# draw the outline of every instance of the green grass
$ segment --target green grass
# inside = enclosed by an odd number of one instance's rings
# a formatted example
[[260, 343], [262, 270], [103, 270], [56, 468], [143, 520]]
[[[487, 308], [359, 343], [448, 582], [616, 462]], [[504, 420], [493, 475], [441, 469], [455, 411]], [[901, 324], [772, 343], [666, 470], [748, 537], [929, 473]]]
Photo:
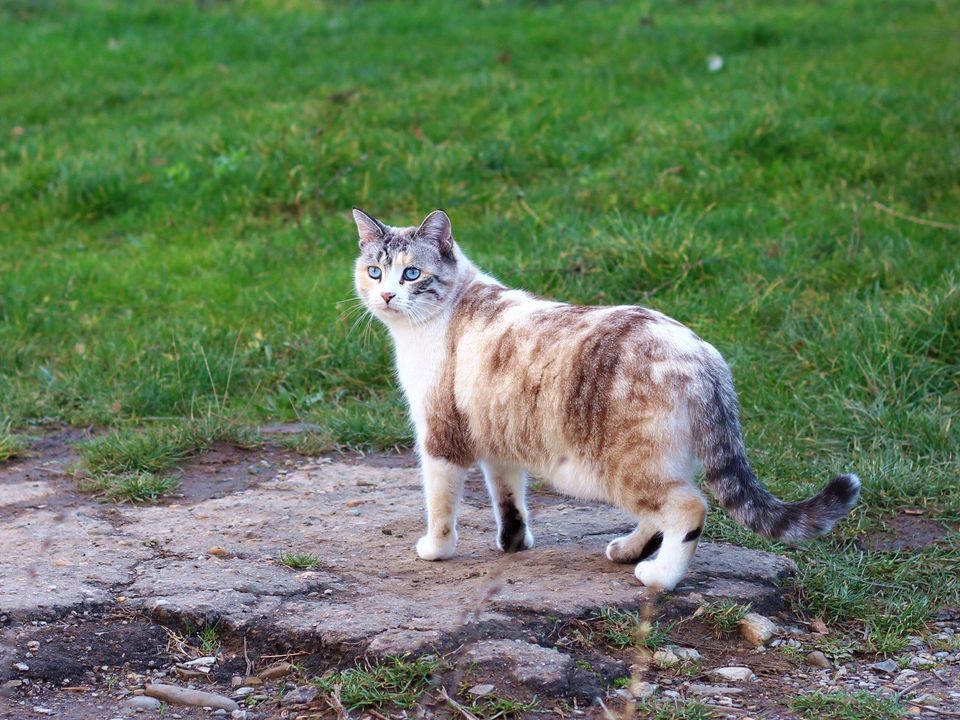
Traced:
[[500, 718], [522, 718], [529, 717], [527, 713], [536, 712], [540, 704], [536, 697], [526, 702], [515, 700], [510, 698], [495, 696], [486, 696], [488, 697], [472, 698], [465, 706], [468, 711], [481, 720], [496, 720]]
[[81, 489], [112, 501], [151, 502], [176, 490], [180, 484], [174, 472], [180, 463], [211, 448], [217, 441], [247, 448], [254, 446], [261, 441], [257, 433], [235, 423], [211, 416], [205, 419], [190, 421], [177, 425], [160, 425], [146, 430], [123, 428], [78, 445], [81, 460], [77, 472]]
[[[49, 420], [114, 427], [212, 415], [244, 423], [290, 419], [320, 425], [333, 443], [382, 448], [410, 444], [410, 432], [393, 377], [388, 339], [381, 328], [357, 329], [341, 301], [349, 298], [356, 241], [348, 209], [359, 204], [388, 221], [413, 223], [439, 205], [451, 212], [458, 241], [477, 262], [509, 284], [572, 302], [650, 304], [689, 324], [729, 358], [739, 387], [747, 443], [759, 476], [788, 500], [807, 496], [838, 470], [857, 471], [865, 481], [862, 507], [829, 537], [800, 550], [771, 545], [711, 514], [709, 536], [789, 553], [801, 568], [795, 607], [841, 627], [870, 628], [866, 649], [894, 653], [938, 605], [960, 603], [960, 456], [960, 252], [959, 124], [960, 18], [952, 3], [933, 0], [626, 2], [324, 3], [248, 1], [228, 3], [19, 0], [0, 5], [0, 414], [17, 430]], [[945, 523], [944, 542], [912, 553], [864, 550], [856, 541], [907, 506]], [[180, 460], [139, 451], [133, 439], [131, 455], [167, 469], [133, 468], [117, 472], [168, 474]], [[708, 72], [705, 59], [715, 52], [726, 59], [722, 72]], [[896, 217], [882, 208], [951, 226], [946, 228]]]
[[743, 605], [728, 599], [722, 599], [717, 601], [705, 603], [698, 609], [697, 613], [703, 622], [713, 629], [718, 638], [736, 632], [740, 622], [750, 611], [750, 604]]
[[315, 457], [336, 449], [336, 445], [326, 434], [315, 432], [300, 432], [280, 436], [276, 441], [279, 446], [302, 455]]
[[369, 663], [335, 673], [315, 680], [318, 690], [331, 695], [338, 686], [340, 700], [348, 711], [371, 707], [380, 708], [390, 706], [402, 709], [412, 707], [428, 687], [431, 677], [440, 663], [434, 658], [428, 657], [414, 658], [394, 657], [378, 663]]
[[893, 699], [882, 697], [874, 693], [860, 691], [853, 693], [840, 692], [826, 693], [816, 692], [802, 695], [794, 699], [792, 703], [793, 709], [811, 720], [889, 720], [893, 718], [903, 717], [907, 710]]
[[180, 478], [175, 475], [160, 475], [143, 471], [130, 471], [117, 474], [104, 474], [93, 477], [81, 476], [79, 486], [82, 491], [90, 493], [103, 500], [112, 502], [151, 503], [176, 492], [180, 485]]
[[708, 720], [716, 717], [712, 710], [702, 703], [694, 700], [678, 700], [676, 701], [647, 701], [637, 704], [637, 710], [639, 716], [651, 720]]
[[22, 435], [11, 432], [10, 423], [6, 423], [0, 423], [0, 463], [21, 456], [27, 452], [29, 448], [29, 440]]
[[293, 569], [313, 569], [317, 567], [321, 564], [320, 558], [315, 554], [304, 552], [291, 552], [287, 553], [281, 553], [280, 558], [281, 563], [286, 566]]
[[651, 623], [642, 619], [638, 613], [610, 607], [600, 608], [600, 630], [601, 636], [607, 645], [616, 649], [623, 649], [629, 647], [641, 647], [653, 651], [661, 648], [667, 641], [673, 624], [664, 626], [659, 623]]
[[205, 625], [201, 630], [199, 634], [200, 644], [200, 650], [206, 655], [217, 655], [221, 647], [221, 643], [218, 631], [219, 622], [212, 625]]

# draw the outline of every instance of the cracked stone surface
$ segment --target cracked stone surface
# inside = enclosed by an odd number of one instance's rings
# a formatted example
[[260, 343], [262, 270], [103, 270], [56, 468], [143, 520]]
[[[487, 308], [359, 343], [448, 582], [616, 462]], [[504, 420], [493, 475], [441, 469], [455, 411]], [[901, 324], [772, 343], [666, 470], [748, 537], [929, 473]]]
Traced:
[[473, 644], [463, 653], [461, 661], [480, 666], [492, 665], [496, 669], [501, 669], [522, 685], [542, 691], [556, 691], [564, 688], [574, 665], [571, 657], [552, 648], [547, 648], [519, 640], [488, 640]]
[[[635, 606], [649, 593], [634, 578], [630, 567], [611, 564], [602, 554], [607, 541], [631, 528], [630, 519], [618, 510], [536, 492], [531, 500], [537, 548], [509, 556], [496, 551], [493, 517], [481, 482], [470, 480], [460, 521], [460, 546], [457, 558], [440, 564], [418, 561], [412, 548], [423, 527], [419, 470], [413, 467], [387, 467], [343, 462], [319, 461], [234, 468], [235, 473], [256, 473], [256, 482], [241, 490], [195, 502], [185, 499], [151, 507], [85, 505], [56, 510], [46, 506], [42, 482], [4, 484], [3, 504], [17, 509], [0, 536], [0, 613], [22, 618], [60, 612], [83, 603], [115, 603], [163, 618], [222, 623], [232, 630], [333, 646], [351, 645], [380, 655], [486, 637], [495, 626], [499, 638], [521, 632], [525, 621], [582, 615], [604, 605]], [[703, 543], [687, 578], [674, 594], [679, 599], [721, 595], [752, 603], [755, 608], [780, 607], [781, 583], [793, 574], [793, 563], [783, 557], [726, 545]], [[320, 559], [318, 568], [299, 572], [279, 562], [284, 552], [310, 552]]]

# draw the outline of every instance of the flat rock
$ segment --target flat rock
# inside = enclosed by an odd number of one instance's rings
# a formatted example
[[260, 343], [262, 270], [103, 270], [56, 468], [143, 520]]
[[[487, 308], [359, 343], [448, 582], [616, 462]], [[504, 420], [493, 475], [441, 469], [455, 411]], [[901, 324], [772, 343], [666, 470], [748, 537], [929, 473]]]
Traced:
[[[235, 466], [217, 466], [222, 497], [185, 490], [185, 497], [156, 506], [104, 506], [81, 497], [80, 505], [59, 511], [18, 505], [0, 537], [0, 612], [21, 619], [68, 612], [85, 604], [144, 611], [160, 621], [204, 623], [218, 620], [233, 631], [313, 647], [349, 647], [354, 654], [382, 655], [453, 647], [486, 637], [519, 636], [547, 616], [578, 617], [604, 606], [634, 607], [655, 594], [638, 583], [630, 567], [609, 562], [603, 555], [608, 540], [633, 529], [633, 521], [618, 509], [535, 492], [531, 498], [537, 547], [527, 552], [506, 555], [495, 548], [495, 525], [482, 479], [472, 474], [460, 518], [460, 544], [456, 559], [432, 564], [418, 560], [413, 545], [424, 529], [419, 470], [405, 465], [305, 461], [293, 467], [263, 466], [253, 485], [230, 481], [231, 472], [248, 477], [248, 460]], [[690, 572], [671, 597], [682, 604], [689, 597], [730, 597], [758, 609], [783, 607], [783, 585], [796, 570], [790, 559], [724, 544], [701, 543]], [[296, 571], [278, 562], [282, 552], [314, 552], [320, 561], [316, 570]], [[37, 483], [5, 489], [9, 499], [35, 498], [50, 489]], [[563, 664], [567, 661], [542, 648], [529, 651]], [[211, 547], [229, 548], [229, 555], [210, 554]], [[37, 548], [45, 548], [41, 564]]]
[[573, 666], [573, 658], [556, 650], [520, 640], [486, 640], [474, 644], [465, 649], [458, 665], [486, 667], [505, 673], [522, 685], [545, 692], [560, 692], [566, 689]]

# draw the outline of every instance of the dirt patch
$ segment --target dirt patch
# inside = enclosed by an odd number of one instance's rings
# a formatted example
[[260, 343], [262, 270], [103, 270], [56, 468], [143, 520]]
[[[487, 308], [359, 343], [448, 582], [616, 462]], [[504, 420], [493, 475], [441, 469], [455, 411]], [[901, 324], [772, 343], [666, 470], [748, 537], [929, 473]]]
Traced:
[[884, 530], [872, 533], [858, 539], [858, 545], [862, 550], [881, 551], [908, 551], [919, 550], [945, 540], [951, 533], [935, 520], [923, 516], [903, 513], [895, 516], [884, 521]]
[[414, 451], [409, 449], [392, 451], [363, 453], [348, 452], [327, 454], [323, 457], [333, 462], [351, 465], [360, 465], [368, 467], [393, 469], [398, 468], [415, 468], [420, 465]]
[[195, 503], [236, 493], [255, 487], [265, 477], [275, 471], [277, 465], [289, 460], [288, 456], [265, 449], [247, 450], [223, 443], [217, 443], [208, 451], [181, 464], [178, 474], [181, 483], [175, 493], [161, 502]]
[[167, 642], [167, 635], [160, 626], [141, 616], [122, 613], [110, 613], [104, 616], [76, 617], [56, 622], [32, 624], [8, 628], [4, 634], [4, 642], [30, 668], [26, 672], [16, 672], [11, 668], [0, 669], [0, 678], [16, 677], [56, 685], [97, 685], [107, 671], [101, 668], [144, 670], [156, 666]]
[[79, 460], [72, 446], [91, 437], [89, 432], [68, 428], [62, 428], [41, 437], [33, 438], [29, 450], [25, 455], [0, 464], [0, 521], [8, 521], [32, 508], [50, 509], [57, 512], [88, 502], [87, 498], [78, 492], [68, 470]]

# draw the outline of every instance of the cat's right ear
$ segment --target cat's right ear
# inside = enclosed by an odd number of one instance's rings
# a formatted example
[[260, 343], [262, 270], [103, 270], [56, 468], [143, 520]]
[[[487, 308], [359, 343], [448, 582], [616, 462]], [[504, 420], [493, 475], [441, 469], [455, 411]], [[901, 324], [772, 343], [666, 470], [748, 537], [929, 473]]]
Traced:
[[358, 229], [359, 237], [359, 244], [361, 248], [371, 242], [378, 241], [383, 238], [386, 232], [386, 228], [376, 219], [355, 207], [352, 212]]

